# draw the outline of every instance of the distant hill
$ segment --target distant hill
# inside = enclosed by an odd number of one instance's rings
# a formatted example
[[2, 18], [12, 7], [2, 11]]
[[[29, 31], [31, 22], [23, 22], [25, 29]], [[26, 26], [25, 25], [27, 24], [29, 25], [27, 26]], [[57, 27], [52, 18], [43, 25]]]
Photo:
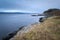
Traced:
[[49, 9], [43, 12], [44, 13], [46, 17], [56, 16], [60, 16], [60, 9], [55, 9], [57, 8], [53, 9]]
[[[0, 12], [0, 14], [32, 14], [32, 13], [28, 13], [20, 12]], [[33, 14], [37, 14], [35, 13], [33, 13]]]

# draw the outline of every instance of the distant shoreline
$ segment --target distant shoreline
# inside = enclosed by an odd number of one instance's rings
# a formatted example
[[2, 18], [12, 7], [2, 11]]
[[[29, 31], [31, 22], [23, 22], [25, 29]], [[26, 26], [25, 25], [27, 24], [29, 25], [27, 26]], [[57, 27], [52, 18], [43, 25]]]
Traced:
[[44, 14], [38, 14], [34, 15], [34, 14], [31, 16], [44, 16]]

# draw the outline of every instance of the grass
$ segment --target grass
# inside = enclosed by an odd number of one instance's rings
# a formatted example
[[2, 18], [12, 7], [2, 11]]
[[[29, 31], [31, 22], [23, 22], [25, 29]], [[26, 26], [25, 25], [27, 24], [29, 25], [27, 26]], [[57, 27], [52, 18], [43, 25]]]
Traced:
[[[17, 34], [13, 39], [14, 40], [60, 40], [60, 16], [56, 16], [54, 17], [46, 18], [48, 19], [43, 22], [43, 23], [32, 25], [30, 26], [32, 26], [31, 29], [32, 27], [31, 31], [27, 32], [28, 33], [18, 34], [20, 35]], [[11, 39], [11, 40], [12, 40], [12, 39]]]

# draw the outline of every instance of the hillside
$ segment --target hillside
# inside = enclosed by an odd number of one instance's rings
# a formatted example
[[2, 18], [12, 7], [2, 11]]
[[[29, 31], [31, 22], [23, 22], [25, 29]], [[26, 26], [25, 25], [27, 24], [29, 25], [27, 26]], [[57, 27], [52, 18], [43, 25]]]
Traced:
[[9, 40], [60, 40], [60, 16], [52, 16], [54, 17], [47, 18], [44, 22], [31, 25], [28, 26], [28, 27], [21, 30], [12, 38]]
[[57, 8], [53, 9], [49, 9], [43, 12], [46, 17], [56, 16], [60, 16], [60, 9], [55, 9]]

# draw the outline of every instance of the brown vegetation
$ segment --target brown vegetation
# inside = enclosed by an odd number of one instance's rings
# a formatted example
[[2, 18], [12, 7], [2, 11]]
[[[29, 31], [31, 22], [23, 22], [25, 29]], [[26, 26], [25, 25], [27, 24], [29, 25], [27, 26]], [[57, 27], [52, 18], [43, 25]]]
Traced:
[[[44, 12], [47, 17], [47, 18], [44, 22], [36, 24], [30, 25], [30, 28], [26, 29], [27, 30], [23, 29], [23, 30], [18, 32], [17, 35], [16, 35], [12, 38], [9, 40], [60, 40], [60, 9], [52, 9], [48, 10]], [[28, 27], [29, 27], [29, 26], [28, 25]]]
[[60, 16], [60, 9], [49, 9], [46, 11], [44, 11], [45, 16], [47, 17], [56, 16]]
[[10, 40], [60, 40], [60, 16], [56, 16], [54, 17], [46, 18], [48, 19], [43, 22], [44, 23], [39, 24], [31, 25], [31, 29], [32, 28], [29, 32], [18, 35], [18, 34], [13, 38]]

